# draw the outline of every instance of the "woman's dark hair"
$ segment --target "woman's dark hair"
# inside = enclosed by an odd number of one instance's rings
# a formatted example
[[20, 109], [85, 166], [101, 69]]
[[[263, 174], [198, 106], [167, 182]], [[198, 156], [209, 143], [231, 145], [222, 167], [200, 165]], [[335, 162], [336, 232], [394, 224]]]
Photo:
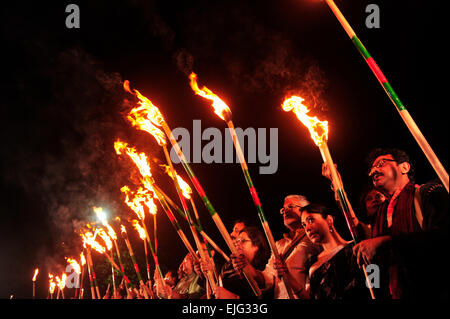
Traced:
[[414, 182], [415, 176], [415, 171], [414, 166], [409, 157], [407, 153], [402, 150], [394, 148], [376, 148], [369, 153], [365, 161], [368, 166], [369, 171], [377, 157], [384, 155], [392, 155], [393, 159], [399, 164], [405, 162], [409, 163], [410, 167], [408, 174], [408, 176], [411, 182]]
[[253, 245], [258, 247], [258, 249], [251, 264], [254, 267], [259, 270], [264, 270], [264, 269], [271, 254], [268, 244], [264, 235], [257, 227], [253, 226], [249, 226], [244, 228], [241, 233], [244, 232], [247, 234]]
[[305, 211], [312, 214], [321, 214], [324, 219], [328, 216], [330, 215], [334, 217], [334, 215], [325, 205], [317, 203], [313, 203], [311, 204], [310, 204], [301, 208], [300, 211], [302, 213]]

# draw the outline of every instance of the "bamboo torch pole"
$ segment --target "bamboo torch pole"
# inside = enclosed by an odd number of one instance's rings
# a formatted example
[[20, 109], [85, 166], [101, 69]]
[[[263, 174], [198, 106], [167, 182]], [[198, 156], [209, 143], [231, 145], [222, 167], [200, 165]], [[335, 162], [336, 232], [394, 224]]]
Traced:
[[[251, 178], [249, 170], [238, 138], [235, 129], [232, 119], [232, 113], [228, 106], [216, 95], [206, 87], [199, 89], [197, 82], [197, 76], [194, 72], [189, 76], [191, 87], [195, 93], [207, 99], [212, 101], [212, 105], [214, 108], [215, 112], [220, 118], [226, 122], [236, 150], [237, 154], [239, 158], [244, 177], [254, 203], [272, 253], [277, 260], [281, 260], [281, 257], [279, 253], [274, 239], [260, 201], [255, 187]], [[287, 292], [290, 299], [294, 299], [294, 292], [284, 276], [282, 276], [281, 280]]]
[[[125, 80], [124, 85], [125, 90], [137, 96], [140, 106], [132, 110], [130, 113], [134, 110], [138, 111], [142, 111], [147, 114], [147, 118], [154, 124], [163, 128], [164, 132], [171, 143], [185, 170], [199, 195], [203, 201], [219, 231], [221, 234], [230, 250], [233, 254], [237, 254], [236, 248], [229, 234], [218, 213], [208, 198], [205, 192], [194, 173], [190, 167], [185, 157], [173, 135], [172, 132], [158, 108], [151, 103], [151, 101], [141, 94], [137, 90], [131, 91], [129, 86], [129, 82]], [[248, 269], [246, 266], [243, 270], [244, 275], [249, 283], [256, 296], [261, 297], [261, 292], [257, 284], [248, 274]]]
[[392, 103], [393, 103], [410, 132], [427, 158], [433, 168], [446, 189], [449, 193], [449, 176], [446, 170], [422, 133], [412, 117], [404, 105], [400, 100], [398, 96], [377, 64], [359, 39], [354, 31], [342, 13], [336, 5], [333, 0], [326, 0], [329, 7], [334, 14], [357, 49], [362, 56], [388, 96]]

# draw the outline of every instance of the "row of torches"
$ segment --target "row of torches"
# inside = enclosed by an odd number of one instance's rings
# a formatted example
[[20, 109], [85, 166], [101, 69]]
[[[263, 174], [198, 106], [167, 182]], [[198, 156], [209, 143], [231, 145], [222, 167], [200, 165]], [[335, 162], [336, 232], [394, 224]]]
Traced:
[[[119, 140], [113, 144], [118, 155], [128, 155], [137, 167], [141, 177], [141, 186], [133, 193], [127, 185], [120, 190], [125, 194], [125, 201], [139, 219], [132, 222], [143, 240], [147, 242], [155, 265], [155, 279], [162, 282], [163, 278], [157, 255], [149, 236], [144, 220], [146, 210], [155, 217], [157, 207], [153, 200], [157, 199], [188, 251], [195, 260], [212, 258], [209, 249], [205, 249], [207, 242], [228, 261], [230, 259], [203, 230], [192, 196], [192, 191], [188, 184], [178, 175], [173, 166], [167, 148], [167, 136], [199, 196], [205, 205], [231, 252], [236, 254], [236, 249], [224, 225], [192, 170], [159, 109], [147, 98], [138, 91], [130, 89], [129, 82], [125, 80], [124, 89], [136, 97], [138, 105], [129, 112], [128, 119], [132, 125], [152, 135], [163, 149], [167, 163], [164, 168], [173, 181], [181, 204], [181, 208], [161, 190], [153, 179], [147, 155]], [[343, 185], [336, 171], [327, 146], [328, 130], [328, 123], [306, 114], [310, 111], [303, 103], [304, 99], [296, 95], [285, 100], [282, 107], [284, 111], [293, 111], [301, 122], [309, 129], [312, 138], [320, 150], [324, 161], [330, 167], [336, 197], [345, 216], [354, 240], [354, 224], [355, 216], [343, 189]], [[92, 297], [101, 299], [90, 253], [92, 249], [104, 255], [118, 273], [122, 275], [126, 286], [132, 285], [125, 274], [117, 244], [116, 233], [106, 220], [101, 208], [93, 208], [104, 227], [95, 229], [94, 233], [87, 231], [81, 234], [86, 253]], [[192, 73], [189, 77], [191, 87], [196, 94], [211, 101], [215, 113], [227, 123], [250, 193], [255, 205], [270, 247], [275, 257], [280, 257], [277, 249], [260, 201], [248, 169], [232, 120], [232, 113], [226, 103], [206, 87], [198, 88], [196, 74]], [[174, 216], [172, 209], [188, 221], [199, 255], [198, 256]], [[121, 234], [126, 243], [142, 288], [143, 280], [137, 265], [131, 245], [126, 234], [125, 226], [121, 225]], [[50, 278], [49, 292], [52, 297], [56, 286], [62, 293], [65, 281], [56, 276], [54, 282], [52, 274]], [[213, 291], [217, 283], [217, 274], [214, 270], [207, 273], [208, 292]], [[247, 274], [245, 267], [243, 273], [257, 297], [261, 296], [261, 292], [256, 284]], [[144, 289], [145, 298], [155, 298], [151, 289]], [[120, 267], [113, 259], [112, 249], [115, 245]], [[289, 296], [293, 298], [292, 290], [287, 283], [283, 281]], [[190, 201], [195, 216], [195, 220], [192, 216], [186, 200]], [[96, 239], [97, 234], [102, 238], [106, 246], [101, 245]], [[82, 253], [81, 260], [83, 266], [86, 261]], [[72, 259], [67, 259], [69, 263], [77, 263]], [[147, 260], [147, 244], [145, 246], [146, 258]], [[33, 297], [35, 277], [33, 276]], [[115, 287], [113, 270], [113, 283]], [[82, 298], [83, 292], [78, 296]], [[147, 270], [149, 275], [148, 261]]]

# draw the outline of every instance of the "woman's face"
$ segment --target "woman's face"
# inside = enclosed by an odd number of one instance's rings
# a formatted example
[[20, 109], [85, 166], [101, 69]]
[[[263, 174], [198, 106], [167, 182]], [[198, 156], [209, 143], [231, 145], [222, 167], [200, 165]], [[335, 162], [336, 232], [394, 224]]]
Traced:
[[325, 219], [319, 214], [312, 214], [306, 211], [301, 214], [302, 225], [308, 237], [313, 243], [318, 244], [324, 243], [330, 235], [330, 224], [329, 220]]
[[378, 208], [385, 200], [385, 196], [380, 192], [374, 189], [369, 192], [365, 198], [365, 204], [367, 213], [369, 217], [371, 217], [377, 212]]
[[237, 239], [235, 240], [235, 244], [239, 254], [240, 253], [242, 254], [248, 259], [249, 263], [253, 261], [255, 255], [259, 248], [255, 245], [253, 244], [248, 235], [245, 231], [239, 234]]

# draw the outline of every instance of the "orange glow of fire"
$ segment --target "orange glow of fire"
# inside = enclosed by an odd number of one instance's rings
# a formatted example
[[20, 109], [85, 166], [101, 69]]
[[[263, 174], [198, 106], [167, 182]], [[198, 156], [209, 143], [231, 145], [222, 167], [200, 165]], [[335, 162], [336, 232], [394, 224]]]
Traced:
[[55, 286], [56, 288], [56, 283], [54, 281], [54, 277], [53, 275], [49, 273], [49, 290], [50, 294], [53, 294], [54, 292]]
[[287, 112], [292, 110], [296, 115], [299, 120], [307, 127], [310, 132], [312, 138], [316, 145], [320, 146], [327, 141], [328, 137], [328, 121], [321, 121], [316, 117], [311, 117], [307, 115], [309, 109], [301, 103], [305, 100], [298, 96], [292, 96], [284, 101], [282, 106], [283, 110]]
[[138, 168], [141, 174], [144, 178], [148, 176], [148, 178], [152, 176], [149, 164], [148, 163], [147, 157], [145, 153], [137, 153], [135, 148], [130, 148], [127, 143], [117, 140], [114, 144], [115, 149], [117, 154], [121, 156], [124, 151], [131, 158]]
[[80, 254], [81, 265], [84, 266], [86, 264], [86, 260], [82, 251]]
[[108, 233], [108, 235], [112, 238], [110, 239], [116, 240], [117, 238], [117, 236], [114, 230], [109, 224], [106, 219], [106, 216], [104, 212], [103, 211], [102, 207], [93, 207], [93, 209], [99, 219], [103, 225], [107, 229]]
[[166, 138], [164, 133], [152, 123], [152, 121], [148, 119], [149, 113], [149, 109], [141, 106], [142, 107], [132, 109], [126, 118], [130, 121], [132, 125], [137, 127], [141, 130], [145, 131], [152, 135], [156, 140], [161, 147], [167, 144]]
[[113, 246], [112, 240], [103, 228], [100, 228], [98, 231], [98, 233], [105, 243], [107, 250], [111, 250]]
[[135, 227], [135, 228], [138, 232], [141, 239], [144, 240], [146, 239], [146, 236], [144, 228], [142, 227], [141, 226], [137, 220], [132, 220], [133, 227]]
[[105, 247], [104, 247], [96, 241], [95, 242], [95, 237], [97, 233], [97, 229], [96, 232], [96, 234], [94, 235], [90, 232], [86, 232], [86, 233], [81, 235], [83, 239], [83, 245], [86, 249], [86, 245], [88, 245], [92, 247], [95, 250], [102, 254], [106, 251]]
[[[180, 187], [182, 191], [183, 195], [186, 199], [190, 199], [191, 198], [192, 190], [188, 184], [177, 174], [177, 180]], [[166, 173], [173, 179], [175, 179], [174, 178], [169, 166], [167, 165], [161, 164], [163, 165], [159, 165], [164, 168]]]
[[204, 98], [212, 101], [212, 105], [214, 109], [215, 114], [216, 114], [223, 120], [225, 120], [225, 113], [231, 113], [230, 109], [229, 108], [226, 103], [210, 90], [206, 87], [204, 86], [200, 90], [197, 83], [197, 76], [196, 74], [192, 72], [189, 77], [190, 81], [190, 85], [193, 90], [196, 94], [201, 96]]
[[81, 268], [78, 262], [74, 259], [70, 258], [66, 258], [67, 262], [72, 266], [76, 273], [80, 274], [81, 272]]
[[65, 288], [67, 275], [64, 272], [61, 277], [61, 278], [58, 276], [55, 277], [56, 281], [56, 287], [57, 285], [59, 289], [62, 290]]
[[136, 214], [140, 220], [145, 220], [145, 212], [144, 205], [148, 207], [150, 213], [154, 215], [157, 211], [157, 208], [153, 200], [152, 195], [148, 190], [141, 187], [139, 187], [138, 191], [135, 193], [130, 190], [128, 186], [121, 187], [122, 192], [126, 194], [125, 202]]
[[39, 272], [39, 269], [37, 268], [36, 267], [33, 278], [32, 279], [33, 282], [36, 281], [37, 276]]
[[123, 233], [127, 233], [126, 230], [125, 226], [123, 225], [121, 225], [121, 232]]
[[[138, 90], [131, 90], [129, 85], [129, 81], [125, 79], [124, 84], [124, 89], [128, 92], [134, 95], [138, 98], [138, 102], [139, 106], [133, 109], [129, 112], [129, 116], [133, 116], [137, 119], [139, 117], [146, 117], [152, 124], [157, 126], [161, 126], [164, 121], [164, 119], [161, 113], [157, 107], [147, 98], [141, 94]], [[138, 115], [138, 117], [135, 116]]]

